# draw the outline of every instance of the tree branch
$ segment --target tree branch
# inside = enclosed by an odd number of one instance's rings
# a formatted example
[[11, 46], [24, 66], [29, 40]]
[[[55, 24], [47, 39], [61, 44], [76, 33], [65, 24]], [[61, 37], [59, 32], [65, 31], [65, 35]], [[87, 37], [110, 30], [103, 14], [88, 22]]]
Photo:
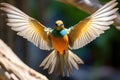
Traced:
[[[66, 4], [69, 4], [78, 8], [79, 9], [80, 9], [90, 14], [92, 14], [93, 13], [101, 7], [104, 6], [97, 0], [57, 0]], [[118, 18], [114, 19], [114, 24], [113, 24], [116, 28], [116, 29], [120, 30], [120, 17], [119, 13], [116, 13], [117, 17]]]
[[45, 76], [37, 72], [26, 65], [21, 61], [9, 47], [1, 40], [0, 41], [0, 80], [48, 80]]

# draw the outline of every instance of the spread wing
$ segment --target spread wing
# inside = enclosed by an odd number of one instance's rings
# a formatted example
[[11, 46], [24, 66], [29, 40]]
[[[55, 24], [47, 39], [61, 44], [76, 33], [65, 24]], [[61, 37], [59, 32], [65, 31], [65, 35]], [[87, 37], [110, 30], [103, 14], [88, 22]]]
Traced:
[[50, 29], [43, 26], [41, 23], [34, 19], [30, 17], [24, 13], [20, 10], [11, 5], [7, 3], [1, 3], [2, 7], [0, 9], [6, 12], [7, 14], [7, 18], [8, 16], [7, 21], [8, 21], [7, 24], [9, 26], [11, 26], [11, 29], [18, 32], [17, 34], [21, 36], [23, 36], [23, 38], [25, 38], [30, 41], [34, 43], [35, 45], [41, 49], [46, 50], [50, 50], [51, 48], [51, 44], [49, 38], [49, 33]]
[[82, 47], [94, 40], [95, 38], [100, 36], [100, 34], [104, 33], [105, 30], [109, 29], [109, 24], [110, 26], [113, 22], [112, 20], [116, 18], [115, 12], [119, 9], [117, 8], [115, 8], [117, 4], [116, 0], [113, 0], [109, 2], [98, 10], [93, 14], [89, 17], [81, 21], [77, 24], [69, 29], [68, 28], [68, 33], [70, 40], [70, 41], [69, 45], [71, 49], [77, 49]]

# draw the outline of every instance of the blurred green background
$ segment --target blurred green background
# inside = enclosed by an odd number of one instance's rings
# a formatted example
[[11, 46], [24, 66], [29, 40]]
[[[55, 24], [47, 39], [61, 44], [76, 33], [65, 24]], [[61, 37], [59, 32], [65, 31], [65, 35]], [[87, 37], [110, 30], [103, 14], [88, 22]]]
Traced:
[[[45, 75], [51, 80], [120, 80], [120, 31], [119, 31], [113, 26], [98, 38], [89, 44], [82, 48], [74, 51], [77, 55], [83, 59], [85, 64], [81, 65], [79, 65], [80, 69], [81, 70], [75, 70], [73, 74], [69, 75], [71, 76], [69, 77], [56, 76], [55, 74], [49, 75], [47, 74], [47, 70], [43, 70], [43, 69], [39, 67], [39, 65], [43, 59], [47, 56], [50, 51], [47, 51], [41, 50], [31, 43], [21, 37], [17, 36], [15, 32], [10, 29], [10, 27], [6, 26], [5, 18], [6, 18], [4, 14], [0, 11], [0, 38], [8, 44], [20, 58], [22, 60], [29, 66], [36, 70]], [[72, 6], [61, 3], [54, 0], [0, 0], [0, 2], [7, 2], [15, 6], [20, 9], [27, 14], [32, 17], [38, 20], [43, 24], [48, 27], [54, 28], [54, 22], [59, 19], [64, 21], [65, 27], [67, 28], [74, 25], [81, 20], [90, 15]], [[98, 0], [102, 2], [107, 2], [111, 0]], [[118, 7], [120, 8], [120, 1], [118, 0], [117, 0], [119, 3]]]

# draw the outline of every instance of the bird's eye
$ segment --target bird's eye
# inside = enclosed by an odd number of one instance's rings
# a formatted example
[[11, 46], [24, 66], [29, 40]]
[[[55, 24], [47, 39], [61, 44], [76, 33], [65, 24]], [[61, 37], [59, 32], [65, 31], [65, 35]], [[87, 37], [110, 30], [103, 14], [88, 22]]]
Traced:
[[55, 26], [58, 26], [58, 24], [55, 24]]

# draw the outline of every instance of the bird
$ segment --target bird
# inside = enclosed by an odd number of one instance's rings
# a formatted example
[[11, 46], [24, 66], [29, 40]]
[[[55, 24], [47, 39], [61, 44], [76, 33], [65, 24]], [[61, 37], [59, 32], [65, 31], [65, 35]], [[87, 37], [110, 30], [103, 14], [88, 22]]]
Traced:
[[43, 69], [48, 69], [48, 73], [51, 74], [54, 72], [59, 75], [68, 76], [72, 73], [73, 73], [75, 67], [78, 71], [79, 69], [79, 64], [84, 64], [83, 60], [70, 50], [73, 50], [81, 48], [89, 43], [94, 40], [110, 28], [110, 25], [114, 23], [113, 18], [114, 20], [117, 16], [114, 14], [117, 12], [118, 8], [116, 8], [116, 7], [118, 3], [116, 0], [111, 0], [91, 15], [84, 19], [80, 21], [76, 24], [66, 29], [62, 20], [56, 20], [54, 26], [54, 28], [47, 27], [35, 19], [29, 16], [23, 12], [19, 9], [8, 3], [3, 3], [5, 2], [0, 3], [1, 6], [0, 9], [6, 13], [7, 17], [7, 25], [11, 27], [11, 29], [17, 32], [17, 35], [21, 36], [31, 42], [38, 47], [43, 50], [52, 50], [50, 54], [44, 59], [40, 65], [40, 67], [43, 67]]

